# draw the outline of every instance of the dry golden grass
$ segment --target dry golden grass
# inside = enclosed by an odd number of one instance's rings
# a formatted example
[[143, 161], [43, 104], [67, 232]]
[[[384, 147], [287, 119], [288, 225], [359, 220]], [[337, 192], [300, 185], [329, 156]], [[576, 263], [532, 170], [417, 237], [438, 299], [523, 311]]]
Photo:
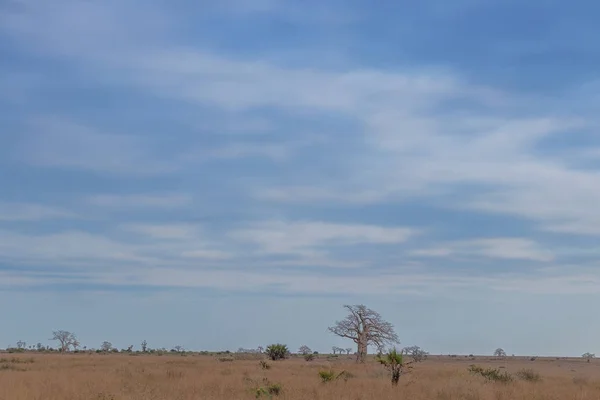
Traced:
[[[463, 358], [436, 357], [416, 365], [412, 373], [402, 376], [399, 387], [392, 387], [386, 371], [372, 361], [362, 365], [355, 364], [346, 357], [331, 361], [321, 358], [309, 363], [300, 358], [270, 363], [272, 368], [264, 371], [257, 360], [238, 360], [231, 362], [220, 362], [213, 356], [145, 356], [81, 354], [77, 355], [17, 355], [0, 354], [0, 400], [185, 400], [212, 399], [227, 400], [255, 398], [257, 385], [263, 385], [263, 379], [282, 385], [283, 390], [277, 399], [321, 399], [325, 400], [396, 399], [500, 399], [600, 399], [600, 367], [596, 362], [588, 363], [582, 360], [539, 359], [533, 362], [526, 359], [508, 359], [504, 361], [482, 358], [474, 360]], [[536, 383], [517, 381], [507, 384], [486, 382], [483, 378], [470, 375], [466, 369], [473, 363], [484, 366], [493, 366], [514, 373], [523, 368], [531, 368], [543, 376], [543, 381]], [[340, 372], [345, 370], [354, 375], [350, 379], [321, 384], [318, 371], [330, 368]]]

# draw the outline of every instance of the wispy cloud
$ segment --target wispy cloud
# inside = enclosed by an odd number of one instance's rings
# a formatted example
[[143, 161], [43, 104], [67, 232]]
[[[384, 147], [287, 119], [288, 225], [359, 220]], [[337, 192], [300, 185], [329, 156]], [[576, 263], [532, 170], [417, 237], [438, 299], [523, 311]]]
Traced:
[[151, 156], [157, 148], [149, 148], [147, 139], [143, 141], [133, 136], [102, 133], [80, 124], [68, 120], [52, 117], [43, 117], [29, 122], [27, 130], [21, 137], [21, 142], [13, 156], [20, 161], [25, 160], [34, 165], [48, 167], [78, 168], [111, 173], [141, 175], [149, 175], [172, 172], [177, 168], [173, 165], [164, 163]]
[[242, 240], [259, 244], [265, 253], [288, 253], [312, 251], [326, 248], [330, 246], [342, 245], [346, 246], [360, 244], [396, 244], [404, 242], [417, 233], [415, 230], [403, 227], [391, 228], [370, 225], [350, 224], [337, 224], [321, 222], [310, 222], [306, 221], [298, 222], [274, 221], [261, 224], [257, 226], [238, 230], [230, 235], [235, 239]]
[[0, 202], [0, 221], [35, 221], [53, 219], [76, 218], [80, 218], [77, 214], [67, 210], [39, 204], [17, 203], [10, 203]]
[[538, 261], [543, 262], [552, 261], [554, 258], [552, 251], [541, 248], [538, 244], [531, 240], [522, 238], [489, 238], [487, 239], [476, 239], [464, 241], [459, 241], [447, 243], [431, 248], [414, 250], [410, 253], [417, 256], [438, 257], [448, 257], [456, 255], [461, 256], [480, 256], [499, 259], [516, 259]]
[[158, 195], [144, 194], [123, 195], [103, 194], [101, 195], [93, 195], [86, 198], [86, 201], [90, 204], [102, 207], [120, 208], [143, 207], [155, 207], [160, 208], [179, 207], [188, 205], [192, 203], [192, 197], [184, 194], [162, 194]]

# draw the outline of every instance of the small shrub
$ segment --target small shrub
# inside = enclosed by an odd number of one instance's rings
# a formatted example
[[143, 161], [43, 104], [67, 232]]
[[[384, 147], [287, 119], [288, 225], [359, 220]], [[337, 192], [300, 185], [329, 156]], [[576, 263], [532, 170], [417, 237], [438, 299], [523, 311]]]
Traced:
[[314, 354], [310, 353], [304, 355], [304, 359], [307, 361], [313, 361], [315, 357]]
[[475, 375], [479, 375], [485, 378], [489, 381], [505, 383], [511, 382], [514, 378], [507, 372], [502, 372], [498, 369], [492, 368], [485, 368], [475, 365], [471, 365], [468, 370], [471, 373]]
[[267, 370], [271, 369], [271, 365], [265, 361], [263, 360], [261, 360], [259, 364], [263, 370]]
[[219, 357], [218, 360], [220, 362], [233, 362], [234, 360], [234, 358], [232, 357]]
[[267, 390], [270, 395], [278, 396], [282, 391], [282, 385], [277, 383], [275, 383], [267, 386]]
[[377, 357], [377, 361], [384, 366], [390, 371], [391, 375], [391, 381], [393, 386], [397, 386], [400, 378], [403, 373], [409, 368], [410, 368], [409, 363], [404, 363], [402, 352], [398, 352], [395, 348], [389, 351], [385, 354], [379, 354]]
[[336, 373], [332, 370], [321, 370], [320, 372], [319, 370], [319, 375], [323, 383], [331, 382], [332, 381], [342, 379], [347, 383], [348, 379], [354, 378], [353, 374], [345, 370], [336, 375]]
[[540, 374], [531, 369], [521, 369], [521, 370], [516, 373], [516, 374], [519, 379], [531, 382], [538, 382], [542, 380]]
[[333, 370], [322, 370], [318, 372], [322, 382], [324, 383], [332, 381], [335, 379], [335, 374]]
[[281, 360], [287, 358], [289, 354], [289, 351], [286, 345], [277, 343], [279, 344], [272, 344], [267, 347], [265, 351], [265, 352], [270, 359], [274, 361]]
[[273, 383], [269, 382], [267, 378], [263, 378], [263, 386], [257, 385], [254, 389], [254, 393], [256, 398], [258, 399], [264, 396], [271, 398], [274, 396], [278, 396], [282, 393], [283, 389], [282, 385], [278, 383]]

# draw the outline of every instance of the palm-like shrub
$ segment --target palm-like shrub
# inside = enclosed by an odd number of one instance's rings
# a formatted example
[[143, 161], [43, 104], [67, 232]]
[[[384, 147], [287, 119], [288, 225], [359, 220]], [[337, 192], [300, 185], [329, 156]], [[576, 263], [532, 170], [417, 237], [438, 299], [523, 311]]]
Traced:
[[384, 354], [380, 353], [377, 357], [377, 361], [386, 367], [391, 373], [391, 379], [392, 385], [396, 386], [398, 383], [401, 375], [405, 372], [406, 368], [409, 368], [409, 363], [404, 363], [403, 357], [402, 353], [397, 351], [395, 347]]
[[277, 343], [279, 344], [272, 344], [267, 347], [265, 351], [265, 353], [272, 361], [281, 360], [287, 358], [289, 353], [288, 347], [286, 345]]

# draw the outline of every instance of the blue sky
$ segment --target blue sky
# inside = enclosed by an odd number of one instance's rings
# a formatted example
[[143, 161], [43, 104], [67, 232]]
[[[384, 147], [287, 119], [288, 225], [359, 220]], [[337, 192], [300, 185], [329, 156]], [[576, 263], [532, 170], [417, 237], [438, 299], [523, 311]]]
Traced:
[[122, 348], [146, 339], [152, 347], [182, 346], [195, 349], [237, 349], [282, 341], [294, 349], [305, 343], [320, 351], [351, 344], [328, 334], [326, 327], [345, 316], [341, 305], [363, 303], [375, 309], [396, 326], [403, 345], [419, 345], [434, 353], [491, 354], [498, 345], [510, 354], [571, 355], [597, 351], [599, 322], [591, 317], [600, 298], [600, 212], [600, 142], [598, 113], [600, 52], [597, 2], [433, 0], [416, 2], [316, 1], [257, 1], [7, 0], [0, 2], [0, 307], [5, 323], [0, 330], [0, 347], [21, 341], [45, 343], [53, 329], [73, 330], [85, 345], [97, 348], [105, 339]]

